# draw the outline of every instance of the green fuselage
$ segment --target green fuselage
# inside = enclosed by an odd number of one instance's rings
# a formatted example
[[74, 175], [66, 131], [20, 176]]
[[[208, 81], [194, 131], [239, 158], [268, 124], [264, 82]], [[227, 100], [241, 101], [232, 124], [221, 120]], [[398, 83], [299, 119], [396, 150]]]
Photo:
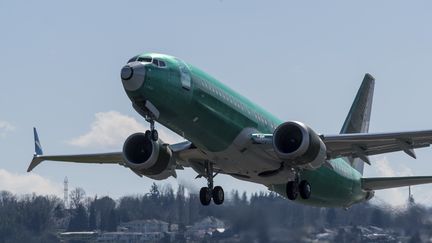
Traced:
[[[158, 110], [160, 115], [156, 120], [163, 125], [192, 142], [195, 146], [203, 151], [214, 152], [221, 152], [227, 149], [238, 135], [246, 128], [253, 128], [262, 133], [271, 133], [283, 122], [232, 90], [204, 72], [174, 57], [157, 54], [142, 54], [141, 57], [152, 56], [164, 61], [167, 65], [162, 68], [150, 63], [146, 64], [145, 79], [142, 86], [133, 91], [126, 91], [129, 97], [135, 105], [144, 109], [146, 100], [150, 101]], [[298, 202], [316, 206], [347, 207], [357, 202], [364, 201], [366, 193], [361, 188], [361, 174], [350, 166], [344, 158], [329, 161], [328, 166], [322, 166], [315, 170], [303, 170], [300, 177], [309, 181], [312, 187], [311, 198], [305, 200], [297, 199]], [[269, 189], [285, 196], [286, 184], [267, 184]]]

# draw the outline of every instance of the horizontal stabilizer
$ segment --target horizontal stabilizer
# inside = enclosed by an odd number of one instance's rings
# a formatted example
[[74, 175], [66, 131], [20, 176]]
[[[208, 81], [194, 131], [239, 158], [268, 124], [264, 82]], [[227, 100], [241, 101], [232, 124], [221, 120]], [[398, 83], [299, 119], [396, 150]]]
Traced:
[[362, 188], [365, 190], [374, 190], [387, 189], [399, 187], [409, 186], [423, 184], [432, 183], [432, 176], [414, 176], [412, 177], [388, 177], [366, 178], [362, 178]]

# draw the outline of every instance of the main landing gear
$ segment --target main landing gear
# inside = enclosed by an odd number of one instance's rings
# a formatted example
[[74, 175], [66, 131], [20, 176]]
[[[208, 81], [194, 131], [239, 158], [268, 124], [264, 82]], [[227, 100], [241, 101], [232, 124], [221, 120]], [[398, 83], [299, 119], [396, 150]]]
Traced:
[[309, 199], [311, 194], [311, 186], [306, 179], [299, 182], [299, 178], [297, 174], [296, 177], [294, 181], [290, 181], [287, 183], [286, 190], [287, 198], [291, 200], [295, 200], [298, 196], [300, 194], [301, 199]]
[[155, 123], [153, 118], [149, 116], [145, 117], [145, 120], [150, 123], [150, 130], [147, 130], [145, 134], [154, 141], [156, 142], [159, 139], [157, 130], [156, 130], [154, 125]]
[[213, 178], [218, 174], [213, 174], [213, 166], [210, 162], [206, 162], [205, 164], [206, 178], [208, 182], [208, 186], [206, 187], [202, 187], [200, 190], [200, 201], [202, 205], [206, 206], [210, 204], [212, 197], [215, 204], [218, 205], [222, 204], [224, 201], [224, 192], [222, 187], [221, 186], [217, 186], [213, 187]]

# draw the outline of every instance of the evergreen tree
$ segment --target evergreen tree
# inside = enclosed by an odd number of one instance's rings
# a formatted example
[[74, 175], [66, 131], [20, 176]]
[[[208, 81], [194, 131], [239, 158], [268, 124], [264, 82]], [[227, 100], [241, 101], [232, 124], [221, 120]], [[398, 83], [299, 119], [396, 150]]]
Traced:
[[336, 213], [335, 209], [331, 208], [327, 209], [326, 219], [328, 226], [332, 227], [335, 226], [336, 220]]
[[153, 200], [157, 200], [159, 198], [160, 194], [159, 188], [158, 188], [157, 184], [153, 182], [153, 183], [150, 190], [150, 198]]
[[372, 213], [371, 218], [371, 224], [375, 226], [380, 227], [383, 225], [383, 217], [384, 217], [381, 209], [375, 208]]
[[178, 218], [179, 229], [180, 231], [184, 231], [186, 226], [186, 222], [185, 215], [186, 217], [185, 210], [185, 195], [184, 186], [180, 185], [178, 187], [176, 199], [177, 206]]
[[75, 208], [72, 216], [67, 230], [70, 231], [84, 231], [88, 229], [88, 220], [87, 213], [85, 207], [81, 204], [77, 205], [74, 206], [77, 208]]
[[233, 190], [232, 193], [232, 200], [233, 204], [237, 206], [239, 205], [241, 201], [238, 190]]
[[248, 203], [247, 196], [247, 195], [246, 191], [244, 191], [241, 198], [241, 204], [246, 205]]
[[89, 211], [89, 230], [92, 231], [97, 229], [96, 218], [96, 212], [94, 203], [95, 202], [91, 203]]
[[116, 214], [114, 207], [110, 212], [109, 214], [107, 226], [107, 231], [111, 231], [112, 232], [117, 230], [118, 222]]

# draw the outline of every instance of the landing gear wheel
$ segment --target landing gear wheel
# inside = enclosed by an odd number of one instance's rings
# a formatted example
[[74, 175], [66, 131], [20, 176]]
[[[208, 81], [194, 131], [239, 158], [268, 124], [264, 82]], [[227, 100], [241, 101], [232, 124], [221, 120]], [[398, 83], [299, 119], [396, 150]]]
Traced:
[[213, 188], [212, 194], [213, 200], [216, 205], [221, 205], [224, 201], [224, 192], [222, 187], [221, 186], [217, 186]]
[[287, 183], [286, 190], [287, 198], [291, 200], [295, 200], [297, 197], [299, 192], [298, 189], [298, 183], [295, 181], [290, 181]]
[[147, 130], [145, 132], [145, 136], [150, 139], [151, 139], [151, 131]]
[[151, 139], [156, 142], [157, 140], [158, 142], [158, 134], [157, 130], [152, 130], [151, 133]]
[[206, 206], [210, 204], [211, 200], [211, 192], [209, 188], [207, 187], [202, 187], [200, 190], [200, 195], [199, 193], [200, 199], [200, 201], [202, 205]]
[[309, 199], [311, 194], [311, 186], [306, 180], [302, 180], [299, 185], [299, 192], [302, 199]]
[[152, 116], [147, 116], [146, 115], [145, 120], [150, 123], [150, 131], [146, 131], [146, 135], [153, 141], [158, 141], [158, 133], [156, 129], [155, 128], [155, 122]]

